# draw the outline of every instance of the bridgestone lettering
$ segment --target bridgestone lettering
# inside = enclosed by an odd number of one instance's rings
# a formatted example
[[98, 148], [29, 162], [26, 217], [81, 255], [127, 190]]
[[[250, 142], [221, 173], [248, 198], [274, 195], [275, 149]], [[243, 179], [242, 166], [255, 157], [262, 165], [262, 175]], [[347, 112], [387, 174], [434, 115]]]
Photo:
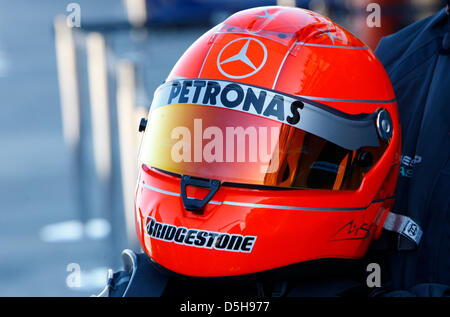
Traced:
[[244, 236], [236, 234], [233, 234], [214, 232], [204, 230], [190, 229], [183, 227], [178, 227], [171, 225], [158, 222], [152, 217], [147, 217], [146, 234], [152, 238], [168, 242], [172, 242], [189, 246], [226, 251], [250, 253], [251, 252], [256, 240], [256, 236]]

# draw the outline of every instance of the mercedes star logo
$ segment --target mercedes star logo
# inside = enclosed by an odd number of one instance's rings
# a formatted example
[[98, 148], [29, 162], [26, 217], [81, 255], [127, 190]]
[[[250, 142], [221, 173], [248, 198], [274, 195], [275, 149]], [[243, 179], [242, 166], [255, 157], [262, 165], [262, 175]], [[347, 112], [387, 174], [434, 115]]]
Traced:
[[[220, 72], [226, 77], [235, 79], [246, 78], [258, 72], [264, 65], [267, 59], [267, 50], [264, 44], [260, 40], [253, 38], [248, 37], [244, 38], [239, 38], [232, 41], [223, 47], [218, 56], [217, 61], [217, 66]], [[234, 68], [226, 66], [237, 61], [241, 62], [248, 67], [241, 68], [234, 66]], [[239, 50], [237, 53], [232, 53], [229, 57], [230, 51], [235, 52]]]

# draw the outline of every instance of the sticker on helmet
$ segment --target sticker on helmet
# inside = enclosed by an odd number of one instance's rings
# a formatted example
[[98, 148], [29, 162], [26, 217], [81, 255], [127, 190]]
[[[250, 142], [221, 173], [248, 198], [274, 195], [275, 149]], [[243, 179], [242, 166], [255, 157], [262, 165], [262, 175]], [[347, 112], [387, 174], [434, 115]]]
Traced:
[[146, 226], [146, 234], [152, 238], [168, 242], [173, 242], [179, 244], [200, 248], [213, 249], [227, 251], [249, 253], [251, 252], [256, 240], [257, 236], [244, 236], [236, 234], [231, 234], [195, 229], [190, 229], [183, 227], [178, 227], [173, 225], [157, 222], [155, 218], [148, 216]]
[[174, 81], [161, 90], [163, 100], [157, 102], [152, 104], [153, 109], [158, 106], [177, 104], [201, 104], [238, 110], [277, 120], [283, 123], [288, 123], [295, 126], [300, 120], [300, 110], [303, 109], [303, 102], [294, 98], [262, 89], [234, 82], [195, 80], [185, 80], [183, 81]]
[[368, 223], [364, 223], [360, 224], [356, 221], [352, 219], [351, 221], [347, 223], [336, 232], [330, 239], [332, 241], [337, 241], [358, 240], [362, 240], [367, 238], [371, 236], [371, 234]]
[[[226, 77], [236, 79], [245, 78], [253, 75], [259, 71], [264, 65], [267, 59], [267, 49], [261, 41], [257, 39], [249, 37], [238, 38], [225, 45], [220, 52], [217, 59], [217, 66], [220, 72]], [[228, 64], [237, 61], [243, 64], [241, 66], [247, 66], [246, 71], [236, 74], [232, 73], [241, 68], [243, 67], [226, 69]], [[238, 52], [230, 56], [225, 57], [228, 50], [236, 50], [236, 45], [239, 50]], [[261, 55], [263, 56], [256, 56]]]
[[328, 106], [304, 98], [241, 83], [221, 80], [190, 80], [186, 79], [167, 82], [159, 87], [155, 94], [151, 107], [150, 112], [160, 107], [172, 105], [201, 105], [229, 109], [249, 113], [295, 127], [313, 134], [336, 144], [344, 148], [354, 150], [364, 146], [380, 146], [375, 124], [376, 113], [363, 113], [355, 115], [346, 114]]

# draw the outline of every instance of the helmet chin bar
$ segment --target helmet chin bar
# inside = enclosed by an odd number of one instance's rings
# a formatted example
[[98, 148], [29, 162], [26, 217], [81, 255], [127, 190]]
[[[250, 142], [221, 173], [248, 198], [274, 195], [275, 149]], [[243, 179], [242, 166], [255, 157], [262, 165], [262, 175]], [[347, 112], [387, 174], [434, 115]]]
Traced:
[[[181, 194], [183, 205], [186, 210], [191, 211], [195, 213], [202, 214], [205, 206], [211, 199], [220, 187], [220, 180], [198, 178], [187, 175], [183, 175], [181, 179]], [[188, 185], [195, 186], [203, 188], [207, 188], [211, 191], [202, 199], [192, 198], [188, 197], [186, 193], [186, 186]]]

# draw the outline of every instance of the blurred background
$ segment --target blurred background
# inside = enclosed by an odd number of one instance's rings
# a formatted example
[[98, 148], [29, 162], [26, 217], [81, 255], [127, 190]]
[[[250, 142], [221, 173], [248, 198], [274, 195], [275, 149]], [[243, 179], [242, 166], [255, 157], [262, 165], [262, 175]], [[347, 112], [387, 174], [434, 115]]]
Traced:
[[[105, 285], [107, 268], [120, 269], [120, 252], [126, 248], [139, 250], [134, 231], [133, 197], [137, 171], [137, 153], [140, 140], [138, 129], [140, 118], [146, 115], [155, 88], [163, 82], [178, 59], [196, 38], [234, 12], [251, 7], [276, 4], [302, 7], [324, 14], [349, 30], [375, 49], [380, 39], [417, 20], [433, 14], [445, 6], [443, 0], [302, 0], [298, 1], [238, 0], [81, 0], [74, 1], [48, 0], [0, 0], [0, 257], [0, 296], [87, 296], [99, 293]], [[379, 20], [372, 15], [378, 8], [382, 11]]]

